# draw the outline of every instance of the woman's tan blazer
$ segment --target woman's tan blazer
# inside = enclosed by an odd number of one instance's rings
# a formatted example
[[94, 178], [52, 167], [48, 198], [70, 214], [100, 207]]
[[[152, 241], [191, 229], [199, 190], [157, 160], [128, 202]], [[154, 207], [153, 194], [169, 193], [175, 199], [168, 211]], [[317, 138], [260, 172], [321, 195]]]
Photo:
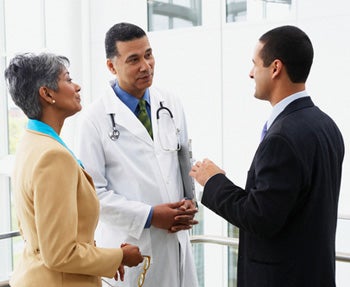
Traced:
[[101, 280], [98, 276], [113, 277], [122, 261], [122, 249], [116, 249], [98, 248], [94, 246], [94, 232], [98, 221], [99, 211], [99, 204], [91, 177], [83, 170], [69, 151], [57, 141], [47, 135], [27, 130], [17, 150], [13, 179], [16, 210], [20, 229], [25, 243], [23, 255], [16, 267], [10, 281], [11, 286], [16, 287], [79, 287], [101, 286]]

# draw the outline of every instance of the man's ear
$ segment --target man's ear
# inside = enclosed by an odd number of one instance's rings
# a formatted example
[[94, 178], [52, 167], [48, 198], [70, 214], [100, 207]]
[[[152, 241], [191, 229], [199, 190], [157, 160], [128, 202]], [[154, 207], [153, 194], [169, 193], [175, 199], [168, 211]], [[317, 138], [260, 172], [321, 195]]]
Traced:
[[109, 69], [112, 74], [116, 75], [117, 73], [116, 68], [115, 70], [114, 65], [111, 59], [107, 59], [107, 60], [106, 64], [108, 69]]
[[279, 60], [277, 59], [273, 61], [272, 66], [274, 76], [278, 76], [281, 72], [283, 65], [283, 63]]

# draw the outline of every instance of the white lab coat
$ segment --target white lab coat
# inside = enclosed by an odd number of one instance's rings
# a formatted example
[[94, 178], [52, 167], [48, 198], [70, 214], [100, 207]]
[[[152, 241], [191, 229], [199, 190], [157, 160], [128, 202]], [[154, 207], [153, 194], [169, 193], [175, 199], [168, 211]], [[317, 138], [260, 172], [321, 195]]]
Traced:
[[[159, 204], [179, 201], [186, 196], [191, 197], [190, 179], [188, 175], [190, 164], [188, 153], [188, 142], [186, 124], [182, 106], [178, 99], [153, 87], [150, 90], [151, 112], [152, 116], [153, 142], [142, 124], [125, 104], [121, 102], [109, 84], [105, 94], [90, 105], [80, 116], [80, 122], [78, 146], [78, 154], [88, 173], [92, 176], [100, 202], [100, 220], [96, 235], [97, 245], [104, 247], [115, 247], [124, 242], [139, 245], [142, 254], [151, 256], [151, 267], [147, 272], [144, 287], [194, 287], [198, 285], [191, 246], [188, 231], [181, 231], [173, 234], [157, 228], [144, 228], [151, 207]], [[160, 106], [160, 102], [173, 113], [175, 124], [180, 131], [180, 136], [182, 148], [180, 152], [172, 151], [164, 151], [159, 144], [159, 135], [156, 112]], [[135, 268], [127, 268], [124, 283], [116, 283], [113, 279], [109, 281], [117, 286], [137, 286], [137, 279], [142, 270], [142, 264]], [[115, 122], [121, 136], [115, 141], [111, 140], [109, 133], [112, 129], [110, 114], [114, 114]], [[170, 126], [165, 132], [175, 131]], [[179, 158], [182, 166], [180, 170]], [[185, 181], [183, 183], [181, 172]]]

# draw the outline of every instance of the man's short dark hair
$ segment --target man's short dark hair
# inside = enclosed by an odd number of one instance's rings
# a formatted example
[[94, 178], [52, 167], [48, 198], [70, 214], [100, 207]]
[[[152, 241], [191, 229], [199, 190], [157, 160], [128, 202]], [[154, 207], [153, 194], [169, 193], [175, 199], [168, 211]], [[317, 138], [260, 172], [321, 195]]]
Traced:
[[311, 41], [304, 31], [294, 26], [282, 26], [271, 30], [267, 32], [260, 37], [259, 41], [264, 45], [260, 53], [262, 59], [265, 67], [269, 66], [274, 60], [278, 59], [285, 65], [287, 73], [291, 81], [295, 83], [305, 83], [309, 74], [313, 60], [313, 54], [314, 56], [313, 47]]
[[122, 22], [123, 23], [118, 23], [111, 27], [107, 32], [105, 38], [105, 46], [106, 58], [109, 59], [119, 55], [117, 48], [117, 42], [121, 41], [124, 42], [144, 37], [146, 34], [144, 30], [138, 26], [134, 25], [134, 24]]

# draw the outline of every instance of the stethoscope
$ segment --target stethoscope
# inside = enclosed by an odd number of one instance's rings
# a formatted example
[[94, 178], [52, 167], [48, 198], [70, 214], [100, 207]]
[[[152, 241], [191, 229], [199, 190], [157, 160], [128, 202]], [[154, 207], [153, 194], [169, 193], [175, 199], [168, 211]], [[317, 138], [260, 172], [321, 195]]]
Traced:
[[173, 115], [169, 108], [168, 108], [164, 106], [163, 107], [163, 103], [164, 102], [160, 101], [160, 107], [157, 109], [156, 113], [156, 117], [158, 121], [160, 117], [159, 114], [161, 110], [166, 110], [169, 114], [171, 118], [172, 119], [173, 119]]
[[111, 119], [112, 125], [112, 129], [109, 133], [109, 136], [112, 141], [116, 141], [119, 138], [120, 134], [119, 130], [117, 128], [114, 117], [115, 115], [116, 114], [113, 113], [109, 114]]
[[[112, 125], [112, 129], [109, 133], [109, 136], [112, 141], [116, 141], [119, 137], [120, 136], [120, 132], [117, 128], [117, 126], [115, 122], [115, 115], [116, 114], [112, 113], [108, 115], [110, 115]], [[168, 112], [173, 122], [173, 115], [170, 109], [164, 106], [162, 101], [160, 101], [160, 107], [157, 109], [156, 114], [157, 121], [159, 121], [161, 111], [164, 110]], [[180, 147], [178, 144], [178, 149], [180, 149]], [[175, 124], [174, 125], [175, 127]]]

